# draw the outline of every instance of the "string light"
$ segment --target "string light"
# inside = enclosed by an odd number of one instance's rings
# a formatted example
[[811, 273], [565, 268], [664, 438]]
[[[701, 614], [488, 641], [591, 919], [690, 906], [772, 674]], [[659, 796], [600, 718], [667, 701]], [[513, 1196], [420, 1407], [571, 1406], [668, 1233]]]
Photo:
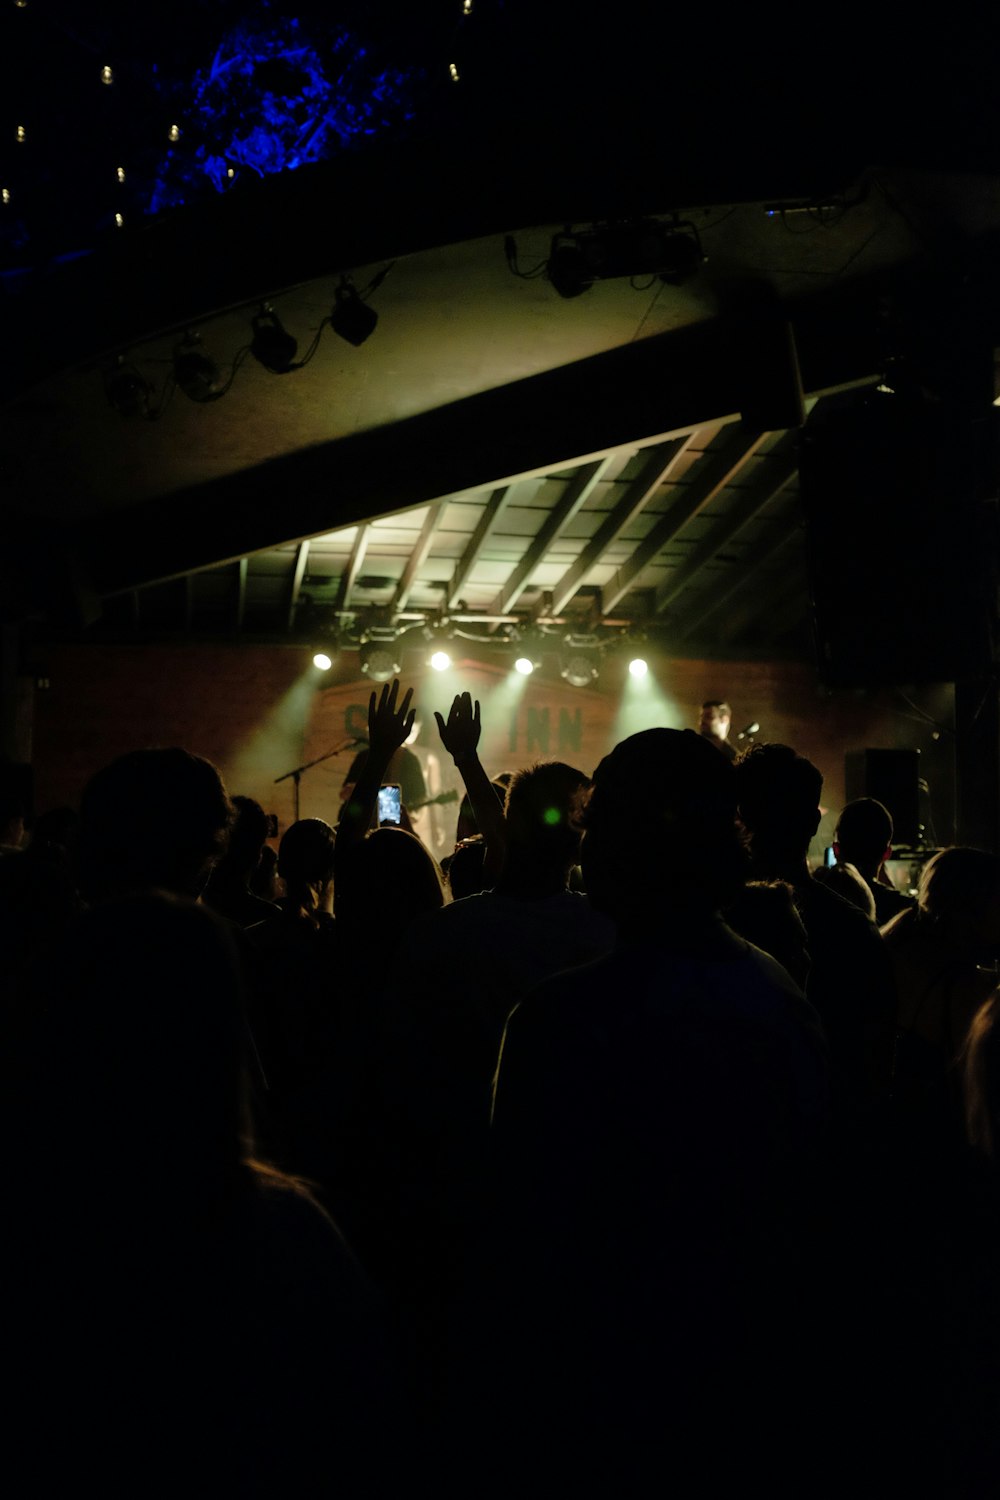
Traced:
[[123, 184], [126, 176], [124, 167], [119, 166], [116, 173], [118, 182]]
[[467, 15], [471, 13], [472, 9], [472, 0], [463, 0], [463, 14]]
[[11, 200], [10, 190], [4, 186], [0, 195], [4, 204], [9, 204]]
[[449, 64], [449, 69], [450, 75], [453, 81], [459, 81], [459, 72], [456, 64], [453, 62]]
[[19, 143], [24, 143], [26, 139], [26, 130], [24, 125], [18, 125], [16, 128], [16, 138]]
[[227, 169], [227, 177], [231, 179], [235, 176], [235, 169], [231, 167]]
[[124, 222], [123, 215], [119, 212], [115, 212], [115, 223], [117, 228], [122, 228]]
[[169, 128], [168, 135], [168, 139], [173, 142], [179, 141], [181, 134], [179, 126], [173, 123]]
[[27, 4], [27, 0], [15, 0], [15, 4], [17, 8], [26, 8]]
[[111, 85], [113, 82], [113, 73], [112, 68], [108, 65], [103, 65], [101, 72], [101, 80], [104, 85]]

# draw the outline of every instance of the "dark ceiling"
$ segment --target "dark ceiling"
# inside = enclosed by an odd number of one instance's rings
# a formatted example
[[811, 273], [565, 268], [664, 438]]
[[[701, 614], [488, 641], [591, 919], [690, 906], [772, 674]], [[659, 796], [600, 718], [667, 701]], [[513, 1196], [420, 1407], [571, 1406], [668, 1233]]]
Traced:
[[[4, 403], [0, 417], [0, 573], [8, 618], [28, 617], [96, 639], [125, 633], [289, 639], [322, 626], [355, 638], [375, 620], [404, 629], [448, 616], [480, 629], [634, 627], [667, 632], [676, 650], [804, 652], [808, 613], [796, 482], [796, 431], [809, 410], [905, 370], [925, 388], [951, 363], [992, 382], [992, 345], [1000, 341], [995, 264], [1000, 212], [997, 114], [981, 16], [932, 39], [856, 7], [801, 37], [801, 11], [729, 14], [722, 29], [645, 4], [587, 20], [577, 6], [450, 5], [323, 7], [418, 79], [407, 125], [314, 165], [202, 196], [117, 231], [88, 222], [75, 192], [6, 258]], [[643, 216], [694, 225], [705, 260], [679, 284], [646, 275], [603, 280], [569, 301], [547, 279], [514, 276], [506, 236], [515, 236], [518, 269], [544, 267], [554, 232]], [[23, 54], [0, 171], [11, 161], [14, 117], [45, 89], [59, 126], [48, 134], [73, 166], [71, 103], [52, 104], [58, 70], [120, 44], [121, 56], [149, 61], [149, 31], [131, 10], [103, 6], [99, 37], [79, 18], [49, 77], [38, 45]], [[164, 56], [198, 66], [219, 28], [251, 8], [183, 3], [159, 18]], [[274, 375], [246, 354], [251, 319], [265, 301], [313, 357], [305, 367]], [[173, 352], [187, 332], [234, 378], [223, 398], [199, 405], [171, 386]], [[379, 326], [357, 349], [323, 327], [343, 273], [363, 288], [390, 268], [370, 298]], [[126, 420], [105, 395], [118, 360], [150, 388], [149, 415]], [[271, 4], [253, 14], [287, 19], [293, 8]], [[149, 107], [136, 105], [132, 127], [140, 141]], [[74, 231], [87, 253], [62, 259]], [[23, 18], [7, 6], [3, 40]], [[91, 171], [92, 141], [72, 170]]]

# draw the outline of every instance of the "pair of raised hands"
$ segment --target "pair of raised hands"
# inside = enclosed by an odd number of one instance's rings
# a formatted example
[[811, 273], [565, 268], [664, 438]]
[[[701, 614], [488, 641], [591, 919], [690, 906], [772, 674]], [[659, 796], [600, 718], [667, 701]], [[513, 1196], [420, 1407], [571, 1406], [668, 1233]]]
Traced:
[[[372, 692], [369, 703], [369, 744], [372, 755], [383, 755], [387, 758], [408, 739], [413, 727], [415, 712], [411, 707], [413, 689], [408, 689], [400, 704], [398, 698], [400, 684], [396, 678], [392, 683], [384, 685], [379, 696]], [[475, 755], [481, 734], [480, 705], [467, 691], [455, 696], [446, 721], [438, 711], [434, 715], [443, 745], [456, 762]]]

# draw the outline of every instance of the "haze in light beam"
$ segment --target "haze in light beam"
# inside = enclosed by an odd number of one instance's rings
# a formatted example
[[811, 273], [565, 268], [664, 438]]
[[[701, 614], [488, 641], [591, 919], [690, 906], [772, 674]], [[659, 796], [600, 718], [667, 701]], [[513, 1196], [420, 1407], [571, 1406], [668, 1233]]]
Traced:
[[658, 683], [654, 672], [651, 670], [641, 678], [626, 675], [618, 710], [611, 730], [614, 744], [633, 734], [649, 728], [663, 728], [682, 729], [686, 725], [676, 703], [663, 692]]

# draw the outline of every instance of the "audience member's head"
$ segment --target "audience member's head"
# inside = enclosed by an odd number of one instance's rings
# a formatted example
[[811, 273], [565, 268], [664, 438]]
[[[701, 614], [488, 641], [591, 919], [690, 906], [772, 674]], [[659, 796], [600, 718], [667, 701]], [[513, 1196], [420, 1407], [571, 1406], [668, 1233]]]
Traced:
[[313, 916], [317, 910], [329, 910], [334, 873], [335, 833], [332, 827], [322, 819], [311, 818], [298, 820], [287, 829], [280, 842], [277, 861], [277, 871], [284, 883], [287, 900], [292, 910], [300, 915]]
[[154, 888], [197, 898], [224, 846], [232, 809], [218, 770], [208, 761], [181, 748], [138, 750], [124, 755], [97, 773], [86, 786], [82, 799], [77, 854], [82, 893], [91, 901]]
[[277, 851], [269, 844], [265, 843], [262, 848], [258, 865], [251, 875], [249, 885], [253, 894], [262, 899], [274, 902], [278, 895]]
[[821, 818], [819, 803], [824, 779], [816, 766], [785, 744], [768, 743], [754, 745], [736, 758], [735, 769], [739, 816], [747, 835], [754, 871], [766, 876], [780, 876], [791, 866], [801, 866], [806, 859], [810, 843]]
[[963, 1052], [963, 1078], [967, 1135], [970, 1143], [1000, 1166], [997, 1159], [1000, 1154], [1000, 997], [995, 993], [977, 1013], [969, 1029]]
[[337, 895], [337, 915], [349, 924], [352, 936], [376, 939], [389, 944], [418, 917], [440, 909], [445, 903], [445, 890], [439, 867], [419, 838], [403, 829], [386, 826], [373, 831], [350, 852], [350, 880], [344, 879]]
[[[942, 849], [923, 866], [918, 887], [919, 924], [955, 954], [971, 960], [1000, 956], [1000, 856], [978, 849], [958, 846]], [[890, 934], [908, 914], [904, 912], [884, 929]]]
[[505, 807], [507, 842], [503, 879], [504, 884], [565, 886], [569, 871], [579, 858], [581, 831], [576, 817], [583, 795], [591, 783], [583, 772], [561, 762], [544, 762], [519, 771], [512, 776], [507, 791]]
[[887, 808], [874, 798], [864, 797], [848, 803], [841, 812], [835, 835], [835, 850], [840, 861], [854, 865], [865, 879], [873, 879], [886, 858], [890, 857], [893, 832], [893, 820]]
[[739, 935], [777, 960], [800, 986], [804, 987], [809, 973], [810, 959], [806, 930], [796, 908], [792, 889], [785, 881], [749, 881], [725, 910], [725, 920]]
[[457, 845], [447, 864], [447, 879], [452, 899], [459, 900], [483, 890], [483, 872], [486, 850], [485, 841], [481, 835], [474, 835], [463, 840]]
[[625, 739], [599, 764], [581, 819], [585, 830], [582, 859], [586, 889], [593, 904], [622, 923], [638, 924], [655, 937], [658, 924], [711, 914], [734, 898], [742, 883], [747, 863], [735, 824], [736, 794], [733, 766], [693, 730], [650, 729]]
[[268, 818], [261, 805], [255, 799], [241, 795], [234, 795], [231, 799], [233, 814], [226, 848], [216, 867], [217, 873], [246, 882], [258, 864], [261, 852], [268, 836]]

